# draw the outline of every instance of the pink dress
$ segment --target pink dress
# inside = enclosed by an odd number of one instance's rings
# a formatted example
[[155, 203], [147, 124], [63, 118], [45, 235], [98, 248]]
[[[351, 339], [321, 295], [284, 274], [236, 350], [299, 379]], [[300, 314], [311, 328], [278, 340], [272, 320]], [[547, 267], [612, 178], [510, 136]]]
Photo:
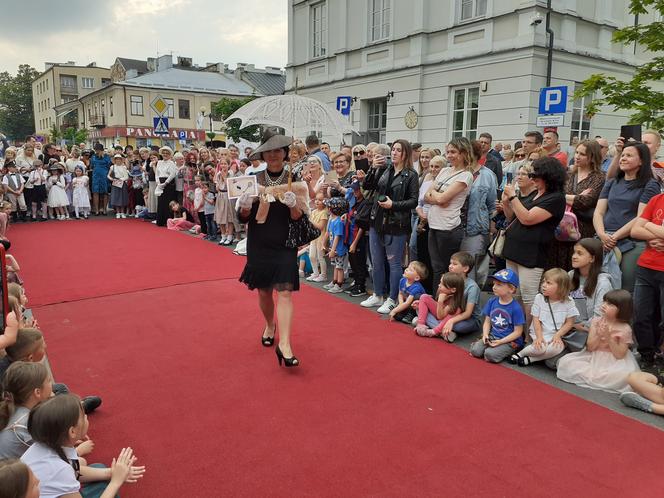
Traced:
[[591, 322], [589, 336], [595, 335], [600, 337], [600, 343], [597, 349], [593, 351], [584, 350], [579, 352], [570, 353], [562, 357], [558, 362], [557, 373], [558, 378], [566, 382], [573, 383], [583, 387], [617, 393], [628, 391], [627, 377], [631, 372], [639, 371], [639, 367], [631, 351], [627, 351], [626, 355], [621, 359], [616, 359], [609, 349], [609, 337], [621, 343], [629, 345], [633, 343], [632, 331], [628, 324], [620, 323], [609, 323], [603, 318], [594, 318]]
[[197, 173], [197, 168], [194, 166], [187, 165], [184, 170], [183, 181], [184, 179], [183, 192], [183, 207], [190, 212], [196, 221], [198, 221], [197, 216], [199, 215], [194, 210], [194, 203], [193, 203], [195, 187], [195, 179], [194, 178]]

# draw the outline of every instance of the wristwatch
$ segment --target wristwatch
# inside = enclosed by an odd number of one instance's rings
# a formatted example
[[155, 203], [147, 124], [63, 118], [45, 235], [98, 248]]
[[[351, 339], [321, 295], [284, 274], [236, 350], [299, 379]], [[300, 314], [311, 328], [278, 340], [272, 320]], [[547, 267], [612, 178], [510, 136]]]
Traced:
[[508, 202], [510, 202], [514, 199], [518, 197], [518, 195], [514, 195], [508, 198]]

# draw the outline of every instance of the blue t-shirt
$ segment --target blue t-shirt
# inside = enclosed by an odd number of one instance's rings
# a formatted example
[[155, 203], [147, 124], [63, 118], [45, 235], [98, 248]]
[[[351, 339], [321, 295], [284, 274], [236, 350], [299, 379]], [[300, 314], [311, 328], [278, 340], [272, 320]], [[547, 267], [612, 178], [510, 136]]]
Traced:
[[[496, 339], [501, 339], [506, 337], [514, 331], [515, 326], [521, 325], [525, 325], [525, 317], [522, 309], [519, 303], [514, 299], [508, 304], [501, 304], [498, 297], [493, 297], [487, 303], [482, 311], [483, 315], [488, 316], [491, 322], [491, 327], [490, 336]], [[519, 346], [523, 345], [523, 336], [521, 336], [515, 341]]]
[[399, 284], [399, 289], [400, 293], [404, 294], [404, 297], [412, 296], [415, 299], [419, 299], [421, 295], [425, 293], [425, 289], [419, 281], [412, 282], [414, 283], [410, 285], [407, 284], [407, 279], [404, 277], [402, 277]]
[[341, 236], [335, 250], [337, 255], [341, 257], [345, 256], [348, 249], [344, 242], [344, 232], [345, 226], [343, 222], [340, 217], [330, 218], [328, 222], [327, 229], [329, 236], [329, 246], [331, 250], [333, 248], [335, 236]]
[[628, 223], [637, 216], [638, 207], [639, 203], [647, 204], [651, 198], [660, 193], [661, 189], [657, 181], [653, 179], [648, 181], [644, 187], [640, 188], [636, 187], [630, 188], [637, 180], [625, 180], [624, 177], [619, 179], [612, 178], [606, 182], [599, 197], [601, 199], [607, 199], [608, 207], [603, 219], [605, 230], [611, 232], [615, 232]]

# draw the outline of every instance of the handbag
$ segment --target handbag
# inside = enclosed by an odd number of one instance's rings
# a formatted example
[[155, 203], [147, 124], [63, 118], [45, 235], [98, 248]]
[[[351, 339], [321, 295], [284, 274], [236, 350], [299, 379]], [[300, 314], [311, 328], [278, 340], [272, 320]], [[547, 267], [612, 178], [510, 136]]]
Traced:
[[581, 237], [579, 229], [577, 216], [572, 211], [571, 206], [567, 205], [562, 219], [554, 231], [556, 240], [564, 242], [577, 242]]
[[503, 254], [504, 246], [506, 238], [506, 232], [510, 227], [517, 219], [515, 216], [514, 219], [510, 222], [508, 226], [503, 229], [499, 229], [496, 234], [494, 238], [486, 250], [491, 257], [504, 259]]
[[111, 176], [115, 179], [112, 180], [112, 185], [113, 187], [122, 188], [124, 184], [124, 180], [120, 179], [117, 179], [115, 175], [115, 168], [114, 166], [111, 172]]
[[490, 244], [487, 250], [490, 256], [498, 258], [502, 258], [506, 235], [506, 229], [499, 229], [496, 234], [496, 235]]
[[[573, 329], [561, 338], [567, 349], [572, 352], [576, 352], [580, 351], [585, 348], [588, 336], [588, 332]], [[558, 331], [557, 325], [555, 321], [555, 317], [549, 300], [547, 299], [547, 304], [548, 304], [555, 330]]]
[[288, 234], [285, 244], [287, 248], [296, 249], [314, 240], [321, 236], [321, 231], [313, 225], [306, 214], [304, 214], [297, 220], [289, 219]]

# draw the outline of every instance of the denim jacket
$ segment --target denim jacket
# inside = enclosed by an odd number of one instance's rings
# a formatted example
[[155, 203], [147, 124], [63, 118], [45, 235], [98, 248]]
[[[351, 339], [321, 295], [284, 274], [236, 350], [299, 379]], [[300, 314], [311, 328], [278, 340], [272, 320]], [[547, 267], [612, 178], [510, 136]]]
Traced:
[[479, 169], [479, 174], [475, 179], [469, 193], [468, 202], [467, 223], [465, 232], [467, 236], [473, 236], [481, 234], [485, 235], [489, 233], [490, 227], [491, 215], [495, 209], [495, 204], [497, 197], [497, 182], [495, 174], [484, 166]]

